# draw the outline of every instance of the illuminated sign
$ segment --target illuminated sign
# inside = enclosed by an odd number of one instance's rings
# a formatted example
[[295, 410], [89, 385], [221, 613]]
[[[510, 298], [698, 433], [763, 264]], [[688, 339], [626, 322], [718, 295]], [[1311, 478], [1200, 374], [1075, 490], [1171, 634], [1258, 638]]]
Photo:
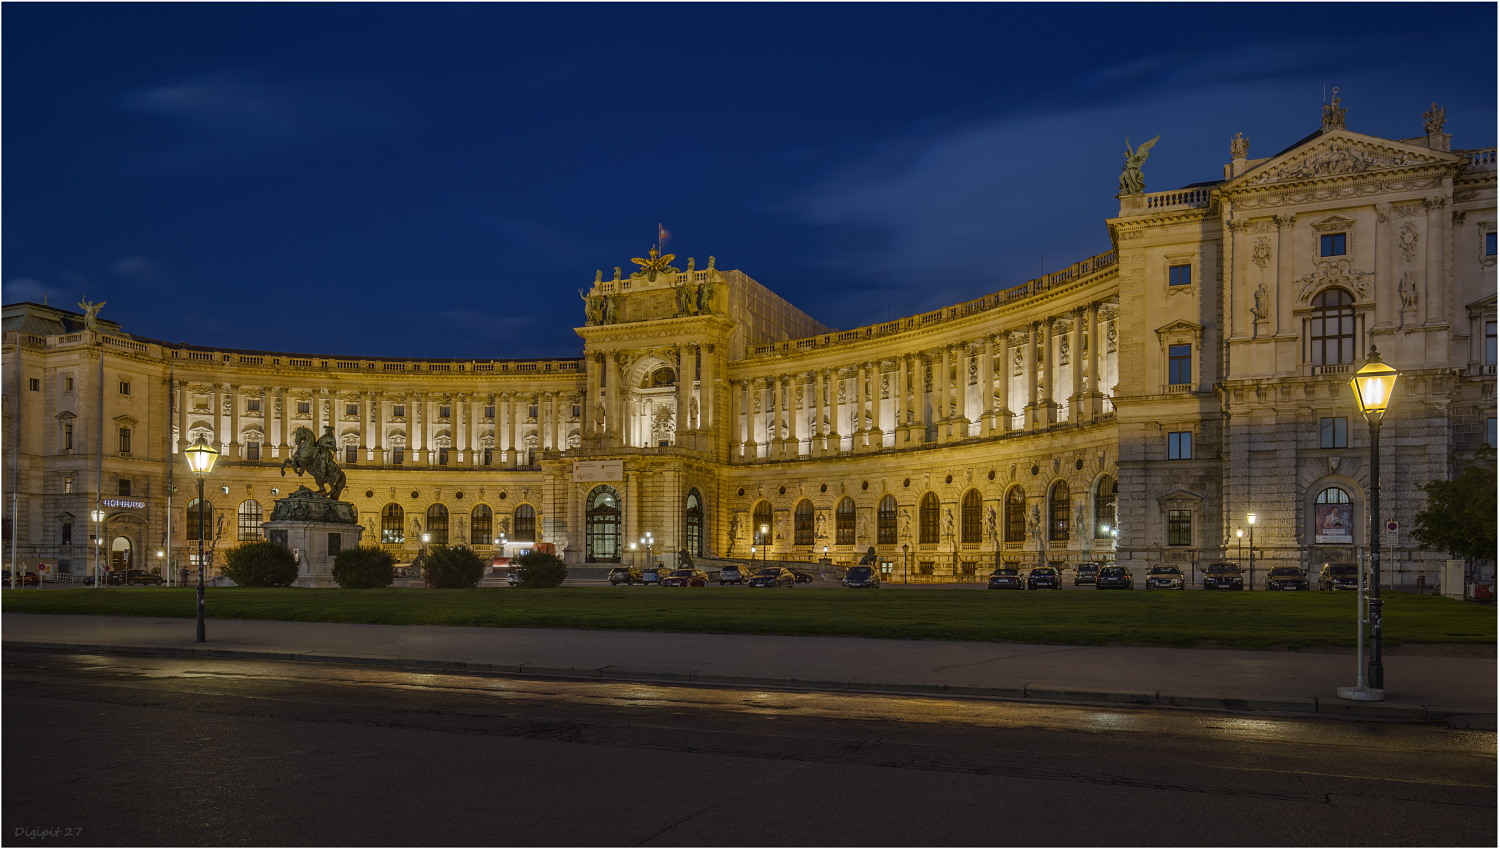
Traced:
[[623, 481], [623, 460], [608, 460], [606, 461], [574, 461], [572, 480], [574, 483]]
[[142, 500], [138, 500], [117, 498], [104, 498], [102, 501], [103, 506], [110, 508], [125, 509], [144, 509], [146, 506], [146, 502]]

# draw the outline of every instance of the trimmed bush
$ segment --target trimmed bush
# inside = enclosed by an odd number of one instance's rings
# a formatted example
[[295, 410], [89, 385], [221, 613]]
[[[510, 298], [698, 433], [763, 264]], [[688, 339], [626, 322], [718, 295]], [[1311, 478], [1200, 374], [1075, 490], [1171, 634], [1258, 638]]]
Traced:
[[429, 588], [476, 588], [484, 573], [485, 565], [477, 553], [462, 544], [453, 546], [439, 545], [428, 548], [423, 568], [423, 574]]
[[522, 586], [528, 588], [550, 588], [560, 586], [569, 573], [563, 560], [554, 555], [537, 551], [533, 551], [514, 560], [521, 568]]
[[241, 543], [226, 552], [222, 574], [240, 586], [255, 587], [287, 587], [298, 578], [298, 564], [291, 550], [279, 544], [265, 541]]
[[361, 589], [390, 587], [394, 580], [394, 561], [392, 555], [377, 547], [361, 547], [341, 550], [334, 560], [333, 575], [340, 587]]

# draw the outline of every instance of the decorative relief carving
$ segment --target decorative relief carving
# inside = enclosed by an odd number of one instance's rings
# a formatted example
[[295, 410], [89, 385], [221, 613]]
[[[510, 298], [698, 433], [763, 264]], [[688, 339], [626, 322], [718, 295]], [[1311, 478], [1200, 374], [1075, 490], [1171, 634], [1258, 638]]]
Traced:
[[1351, 268], [1350, 261], [1341, 259], [1327, 261], [1318, 263], [1315, 272], [1298, 280], [1298, 302], [1308, 303], [1313, 294], [1329, 286], [1339, 286], [1354, 291], [1357, 300], [1369, 300], [1372, 274]]
[[1262, 236], [1257, 238], [1252, 250], [1251, 261], [1264, 271], [1272, 257], [1271, 241], [1268, 237]]
[[1410, 203], [1406, 204], [1398, 204], [1393, 206], [1396, 217], [1403, 218], [1409, 218], [1421, 216], [1426, 214], [1422, 204], [1418, 203]]
[[1017, 377], [1022, 376], [1024, 367], [1024, 360], [1023, 351], [1019, 348], [1015, 350], [1013, 361], [1013, 367], [1012, 376]]
[[1314, 223], [1312, 226], [1315, 231], [1322, 232], [1337, 232], [1349, 230], [1355, 223], [1353, 220], [1341, 217], [1342, 216], [1332, 215]]
[[1106, 338], [1107, 343], [1106, 348], [1106, 353], [1115, 353], [1117, 349], [1117, 331], [1116, 322], [1111, 321], [1108, 326]]
[[1404, 261], [1410, 263], [1415, 258], [1419, 237], [1419, 231], [1414, 223], [1408, 222], [1401, 227], [1397, 234], [1397, 245]]
[[1386, 223], [1392, 210], [1391, 204], [1387, 203], [1377, 203], [1374, 207], [1376, 211], [1377, 223]]
[[1441, 185], [1442, 176], [1390, 180], [1367, 180], [1348, 185], [1333, 186], [1245, 198], [1236, 203], [1239, 208], [1245, 210], [1345, 199], [1369, 195], [1436, 187]]

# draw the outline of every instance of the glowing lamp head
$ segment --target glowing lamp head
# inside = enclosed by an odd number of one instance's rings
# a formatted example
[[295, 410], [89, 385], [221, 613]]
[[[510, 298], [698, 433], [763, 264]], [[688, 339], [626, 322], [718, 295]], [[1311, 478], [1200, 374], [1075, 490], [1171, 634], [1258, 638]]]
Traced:
[[91, 519], [96, 523], [103, 523], [107, 517], [106, 513], [102, 510], [96, 509], [90, 512]]
[[1236, 529], [1236, 534], [1237, 538], [1243, 538], [1243, 529]]
[[1350, 386], [1354, 390], [1361, 413], [1369, 422], [1379, 422], [1388, 408], [1399, 373], [1397, 370], [1383, 363], [1377, 350], [1372, 346], [1367, 364], [1357, 371], [1350, 381]]
[[421, 540], [424, 544], [430, 542], [430, 533], [421, 533]]
[[1247, 516], [1247, 523], [1253, 526], [1257, 523], [1257, 514], [1253, 513], [1249, 513]]
[[201, 479], [210, 474], [220, 452], [207, 442], [201, 434], [196, 441], [183, 451], [190, 469], [194, 475]]

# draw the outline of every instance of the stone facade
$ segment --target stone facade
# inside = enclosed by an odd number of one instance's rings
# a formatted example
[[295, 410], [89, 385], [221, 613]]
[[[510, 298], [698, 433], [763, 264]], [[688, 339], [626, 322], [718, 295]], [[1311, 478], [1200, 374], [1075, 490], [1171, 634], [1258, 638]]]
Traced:
[[1412, 582], [1443, 555], [1417, 551], [1408, 536], [1425, 481], [1449, 475], [1455, 454], [1472, 451], [1495, 433], [1495, 149], [1453, 151], [1445, 134], [1385, 140], [1329, 126], [1269, 158], [1252, 160], [1241, 140], [1221, 178], [1175, 191], [1127, 196], [1107, 226], [1112, 248], [1068, 268], [967, 303], [856, 330], [831, 331], [742, 272], [651, 256], [633, 276], [599, 274], [586, 295], [582, 359], [546, 361], [345, 359], [154, 342], [104, 321], [87, 331], [78, 313], [26, 303], [5, 308], [5, 483], [19, 463], [17, 546], [22, 563], [66, 561], [79, 574], [91, 559], [89, 512], [107, 498], [104, 555], [122, 545], [136, 568], [158, 565], [157, 550], [186, 565], [192, 480], [175, 457], [201, 432], [224, 452], [209, 487], [214, 545], [223, 550], [269, 517], [273, 501], [301, 483], [280, 475], [291, 429], [334, 425], [364, 535], [410, 561], [423, 531], [500, 555], [546, 540], [574, 564], [630, 559], [629, 542], [652, 532], [656, 551], [727, 557], [762, 556], [852, 563], [873, 546], [889, 581], [985, 575], [993, 562], [1113, 560], [1136, 567], [1235, 558], [1246, 514], [1255, 511], [1258, 559], [1305, 565], [1354, 557], [1353, 544], [1317, 542], [1318, 495], [1336, 487], [1351, 499], [1354, 543], [1367, 542], [1368, 442], [1346, 383], [1373, 345], [1404, 374], [1383, 432], [1382, 519], [1401, 522], [1385, 558], [1394, 582]]

